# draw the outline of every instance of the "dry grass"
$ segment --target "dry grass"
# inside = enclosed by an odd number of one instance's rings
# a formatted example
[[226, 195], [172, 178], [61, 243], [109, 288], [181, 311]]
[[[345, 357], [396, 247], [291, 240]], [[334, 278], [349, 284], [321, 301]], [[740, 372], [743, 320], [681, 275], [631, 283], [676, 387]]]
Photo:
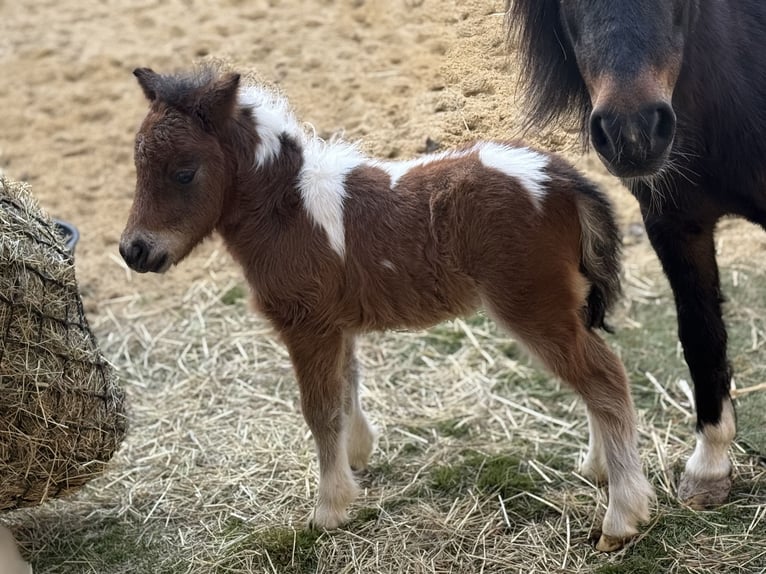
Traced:
[[[605, 510], [606, 494], [575, 472], [588, 442], [582, 406], [569, 391], [541, 374], [521, 355], [515, 344], [483, 316], [446, 323], [424, 333], [373, 334], [360, 349], [366, 373], [365, 406], [382, 432], [370, 469], [359, 477], [364, 490], [352, 509], [353, 523], [335, 533], [304, 530], [316, 485], [317, 468], [311, 439], [297, 407], [297, 391], [286, 352], [263, 323], [247, 311], [242, 286], [211, 281], [193, 286], [181, 301], [143, 301], [138, 295], [108, 302], [95, 326], [104, 350], [120, 371], [132, 403], [132, 430], [107, 475], [85, 488], [78, 497], [7, 517], [38, 572], [205, 572], [415, 572], [762, 572], [766, 566], [766, 469], [746, 446], [734, 445], [735, 487], [731, 504], [715, 511], [696, 513], [680, 508], [673, 494], [682, 462], [690, 452], [693, 421], [675, 341], [675, 326], [668, 292], [659, 277], [628, 266], [626, 304], [616, 319], [621, 333], [613, 341], [631, 371], [640, 418], [642, 456], [659, 497], [653, 520], [633, 546], [612, 556], [595, 554], [587, 538]], [[762, 292], [766, 278], [751, 275], [748, 280]], [[762, 369], [747, 376], [762, 378]]]

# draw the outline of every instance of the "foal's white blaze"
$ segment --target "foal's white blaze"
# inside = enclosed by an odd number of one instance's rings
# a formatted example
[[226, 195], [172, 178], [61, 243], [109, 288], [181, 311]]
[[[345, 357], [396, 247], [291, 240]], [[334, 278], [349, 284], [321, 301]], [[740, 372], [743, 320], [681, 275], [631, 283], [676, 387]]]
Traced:
[[514, 147], [493, 142], [486, 142], [477, 145], [480, 160], [485, 166], [499, 171], [510, 177], [518, 179], [529, 193], [535, 205], [539, 207], [543, 200], [546, 192], [545, 184], [549, 181], [550, 177], [546, 171], [549, 161], [547, 157], [528, 148], [522, 147]]
[[728, 455], [728, 449], [735, 436], [736, 428], [733, 408], [730, 400], [726, 399], [723, 404], [721, 419], [718, 425], [704, 425], [702, 432], [697, 432], [697, 440], [695, 449], [686, 466], [686, 473], [696, 478], [706, 480], [713, 480], [722, 478], [728, 475], [731, 469], [731, 465]]
[[301, 194], [304, 206], [314, 221], [323, 228], [327, 235], [331, 247], [342, 259], [345, 255], [345, 235], [343, 203], [346, 197], [345, 179], [349, 172], [363, 164], [365, 158], [351, 143], [339, 142], [326, 143], [316, 138], [306, 143], [304, 149], [304, 161], [299, 177], [298, 188]]
[[238, 95], [238, 102], [243, 108], [251, 108], [260, 142], [255, 152], [255, 163], [257, 167], [262, 167], [280, 155], [281, 147], [280, 135], [285, 134], [298, 142], [302, 142], [306, 136], [291, 111], [287, 100], [264, 86], [247, 86], [241, 88]]

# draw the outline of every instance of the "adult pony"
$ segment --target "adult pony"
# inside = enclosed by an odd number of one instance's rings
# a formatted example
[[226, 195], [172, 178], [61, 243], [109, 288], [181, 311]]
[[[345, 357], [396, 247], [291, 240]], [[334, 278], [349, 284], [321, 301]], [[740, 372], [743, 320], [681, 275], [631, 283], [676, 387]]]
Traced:
[[351, 469], [365, 467], [373, 447], [373, 433], [359, 402], [355, 337], [369, 330], [424, 327], [483, 306], [553, 372], [581, 394], [587, 406], [591, 438], [583, 470], [598, 481], [609, 480], [609, 501], [597, 549], [614, 550], [637, 532], [637, 524], [648, 519], [651, 488], [642, 472], [637, 448], [635, 416], [626, 375], [619, 359], [595, 332], [619, 293], [619, 235], [609, 204], [596, 188], [560, 158], [518, 145], [487, 141], [405, 162], [386, 162], [366, 157], [356, 147], [340, 140], [326, 143], [303, 130], [284, 99], [260, 85], [240, 86], [238, 74], [219, 75], [209, 70], [165, 77], [143, 67], [134, 72], [152, 106], [136, 137], [137, 194], [119, 248], [126, 262], [138, 272], [163, 272], [184, 258], [204, 237], [217, 230], [249, 280], [255, 305], [270, 321], [288, 348], [299, 384], [303, 414], [314, 436], [319, 457], [320, 479], [313, 523], [331, 529], [343, 523], [357, 490]]
[[757, 0], [509, 0], [508, 9], [509, 34], [520, 44], [525, 89], [530, 105], [530, 119], [535, 125], [577, 123], [609, 171], [620, 178], [640, 203], [646, 231], [673, 289], [677, 311], [679, 336], [694, 384], [697, 414], [697, 444], [679, 484], [679, 497], [694, 508], [707, 507], [725, 502], [731, 487], [728, 449], [735, 434], [734, 413], [730, 398], [731, 371], [727, 358], [727, 334], [722, 317], [722, 299], [714, 245], [714, 229], [721, 216], [734, 213], [762, 226], [766, 223], [766, 60], [757, 56], [766, 41], [766, 2]]

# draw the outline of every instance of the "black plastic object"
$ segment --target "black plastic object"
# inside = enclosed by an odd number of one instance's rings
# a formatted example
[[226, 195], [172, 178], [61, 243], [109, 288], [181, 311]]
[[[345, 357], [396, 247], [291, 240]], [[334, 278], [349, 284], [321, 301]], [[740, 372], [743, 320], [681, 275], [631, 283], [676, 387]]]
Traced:
[[78, 229], [73, 224], [60, 220], [54, 219], [54, 222], [58, 231], [64, 238], [66, 247], [70, 252], [74, 254], [76, 244], [79, 240], [80, 236]]

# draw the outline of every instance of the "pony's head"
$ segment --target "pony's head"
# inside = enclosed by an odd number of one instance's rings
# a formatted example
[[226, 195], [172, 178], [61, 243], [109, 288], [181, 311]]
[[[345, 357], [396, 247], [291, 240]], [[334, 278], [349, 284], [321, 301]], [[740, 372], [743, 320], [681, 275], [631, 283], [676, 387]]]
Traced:
[[222, 214], [227, 192], [233, 183], [234, 171], [224, 150], [237, 103], [240, 74], [215, 75], [211, 70], [201, 70], [189, 75], [166, 76], [160, 75], [147, 68], [139, 68], [133, 72], [150, 103], [150, 109], [136, 136], [134, 153], [137, 181], [133, 205], [120, 242], [120, 253], [131, 268], [139, 272], [163, 272], [181, 260], [200, 242], [214, 230]]
[[[575, 113], [581, 117], [583, 131], [589, 134], [591, 144], [609, 170], [620, 177], [652, 176], [665, 165], [675, 137], [676, 117], [672, 104], [674, 89], [681, 69], [687, 36], [695, 20], [698, 0], [513, 0], [510, 5], [511, 24], [518, 32], [535, 117], [539, 120], [557, 120]], [[556, 89], [564, 93], [555, 96]]]

